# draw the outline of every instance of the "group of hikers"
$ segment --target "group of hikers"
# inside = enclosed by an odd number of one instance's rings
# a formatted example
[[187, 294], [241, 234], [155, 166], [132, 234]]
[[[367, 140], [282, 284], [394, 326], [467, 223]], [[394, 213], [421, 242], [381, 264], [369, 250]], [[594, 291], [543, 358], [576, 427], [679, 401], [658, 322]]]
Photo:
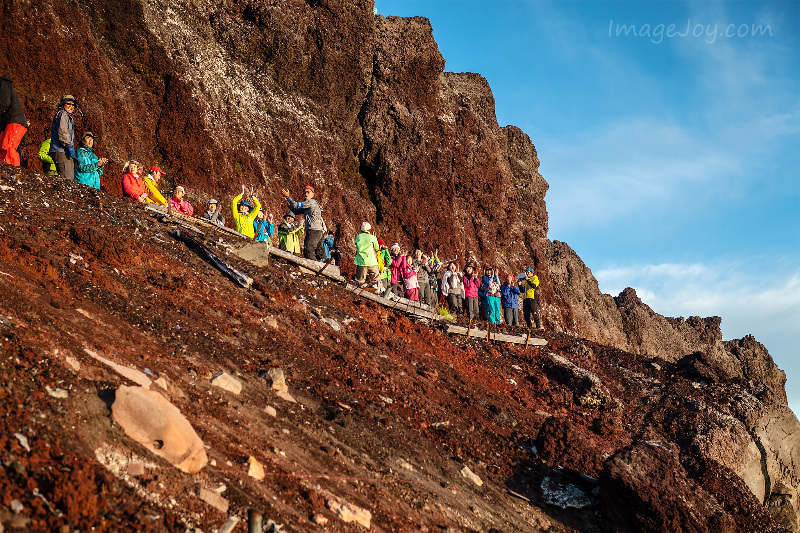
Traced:
[[[402, 297], [435, 307], [441, 299], [454, 315], [464, 315], [470, 320], [484, 319], [491, 323], [519, 326], [519, 301], [521, 297], [525, 324], [530, 327], [542, 328], [537, 309], [538, 277], [530, 266], [520, 275], [507, 274], [502, 284], [498, 272], [488, 266], [481, 277], [472, 256], [461, 272], [458, 261], [441, 262], [436, 251], [428, 255], [419, 250], [402, 252], [399, 242], [389, 247], [374, 235], [369, 222], [363, 222], [355, 239], [356, 282], [363, 285], [372, 285], [386, 297]], [[75, 149], [74, 115], [78, 101], [71, 95], [63, 95], [50, 128], [50, 136], [40, 146], [39, 155], [44, 173], [66, 177], [99, 190], [107, 158], [98, 156], [93, 152], [99, 136], [90, 131], [83, 132]], [[338, 265], [342, 255], [336, 244], [334, 232], [327, 229], [322, 216], [322, 208], [312, 185], [303, 188], [303, 199], [295, 202], [287, 188], [281, 191], [288, 208], [277, 230], [279, 248], [315, 261], [329, 261]], [[159, 181], [165, 174], [157, 164], [143, 177], [144, 166], [134, 159], [123, 164], [122, 188], [125, 197], [141, 203], [153, 203], [168, 207], [170, 211], [192, 217], [195, 213], [192, 204], [185, 199], [184, 186], [175, 186], [172, 199], [166, 200], [159, 188]], [[6, 76], [0, 78], [0, 161], [16, 166], [20, 165], [18, 147], [27, 133], [29, 126], [11, 79]], [[232, 220], [236, 231], [259, 242], [270, 242], [276, 232], [272, 213], [266, 214], [254, 193], [243, 185], [241, 193], [231, 200]], [[219, 226], [227, 225], [217, 199], [210, 198], [200, 218]]]

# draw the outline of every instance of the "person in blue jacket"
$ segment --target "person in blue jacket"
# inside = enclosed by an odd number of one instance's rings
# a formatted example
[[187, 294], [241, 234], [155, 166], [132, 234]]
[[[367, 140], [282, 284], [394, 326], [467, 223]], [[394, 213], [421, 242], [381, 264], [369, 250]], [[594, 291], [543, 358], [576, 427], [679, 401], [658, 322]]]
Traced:
[[103, 167], [107, 162], [108, 158], [98, 158], [94, 152], [94, 145], [95, 141], [98, 137], [90, 131], [86, 131], [83, 135], [76, 153], [76, 165], [74, 171], [74, 176], [76, 181], [99, 190], [100, 188], [100, 177], [103, 173]]
[[273, 214], [271, 213], [265, 218], [264, 211], [260, 210], [258, 213], [256, 218], [253, 222], [255, 236], [255, 240], [259, 242], [269, 241], [270, 237], [273, 235], [275, 230], [273, 222]]
[[49, 154], [55, 163], [58, 174], [63, 177], [74, 179], [74, 165], [77, 155], [74, 146], [74, 125], [73, 114], [76, 109], [76, 99], [71, 95], [64, 95], [59, 104], [59, 109], [53, 119], [51, 126], [51, 142]]
[[509, 274], [506, 279], [506, 283], [503, 284], [500, 289], [502, 297], [501, 301], [505, 323], [510, 326], [519, 326], [518, 317], [519, 319], [519, 301], [518, 296], [522, 295], [523, 291], [515, 281], [514, 276]]

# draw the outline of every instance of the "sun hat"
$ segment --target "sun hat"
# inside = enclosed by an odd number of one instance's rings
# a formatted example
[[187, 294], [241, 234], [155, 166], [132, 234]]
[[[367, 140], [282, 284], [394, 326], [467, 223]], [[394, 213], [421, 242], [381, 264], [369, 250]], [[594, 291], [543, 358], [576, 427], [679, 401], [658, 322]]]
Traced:
[[364, 222], [361, 224], [360, 231], [362, 232], [366, 232], [370, 230], [371, 228], [371, 226], [369, 222]]
[[157, 166], [153, 166], [150, 170], [150, 173], [158, 172], [165, 175], [164, 171]]

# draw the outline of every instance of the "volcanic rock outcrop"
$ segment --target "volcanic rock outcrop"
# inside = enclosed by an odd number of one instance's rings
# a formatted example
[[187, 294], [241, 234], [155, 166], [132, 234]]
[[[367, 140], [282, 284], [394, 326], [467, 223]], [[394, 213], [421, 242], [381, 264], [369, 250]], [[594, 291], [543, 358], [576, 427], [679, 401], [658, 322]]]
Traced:
[[[210, 197], [230, 199], [243, 183], [253, 187], [267, 210], [280, 214], [285, 208], [279, 189], [313, 183], [323, 203], [325, 219], [347, 249], [362, 220], [373, 222], [383, 238], [426, 249], [439, 248], [442, 259], [474, 253], [482, 261], [515, 271], [532, 262], [541, 278], [542, 313], [546, 327], [632, 353], [664, 370], [664, 381], [677, 375], [696, 384], [709, 401], [683, 405], [678, 394], [638, 374], [625, 377], [658, 433], [673, 438], [679, 450], [647, 444], [646, 423], [624, 451], [582, 441], [585, 462], [555, 454], [553, 444], [581, 435], [580, 427], [550, 419], [540, 436], [546, 457], [599, 478], [601, 487], [616, 487], [622, 496], [637, 486], [622, 476], [627, 467], [645, 473], [654, 467], [677, 487], [698, 482], [724, 507], [724, 491], [713, 491], [715, 485], [731, 484], [726, 467], [740, 477], [759, 504], [797, 531], [800, 481], [800, 424], [786, 405], [785, 377], [762, 346], [751, 337], [723, 342], [718, 317], [679, 319], [660, 317], [628, 288], [615, 298], [601, 293], [591, 272], [565, 243], [549, 241], [545, 195], [548, 185], [538, 171], [539, 161], [533, 142], [519, 128], [497, 124], [491, 89], [481, 75], [447, 72], [427, 19], [373, 16], [369, 0], [172, 0], [88, 0], [78, 3], [44, 0], [32, 3], [6, 2], [1, 6], [0, 71], [13, 77], [29, 120], [32, 143], [22, 151], [27, 166], [34, 167], [35, 150], [46, 135], [60, 95], [74, 93], [83, 111], [75, 128], [100, 134], [99, 152], [112, 160], [102, 180], [107, 192], [120, 196], [119, 171], [127, 158], [156, 163], [167, 170], [167, 182], [186, 185], [192, 202], [202, 204]], [[608, 411], [593, 425], [595, 434], [614, 433], [613, 395], [623, 394], [592, 378], [595, 368], [574, 370], [564, 387], [587, 377], [588, 391], [567, 394]], [[99, 246], [99, 232], [77, 225], [64, 237], [111, 265], [137, 266], [142, 259], [124, 245]], [[642, 510], [629, 527], [650, 527], [661, 493], [639, 494]], [[698, 504], [699, 516], [722, 531], [732, 524], [713, 503]], [[42, 278], [55, 285], [59, 275], [47, 257], [41, 258]], [[113, 293], [128, 296], [122, 283], [97, 276]], [[706, 494], [692, 485], [690, 502], [703, 502]]]

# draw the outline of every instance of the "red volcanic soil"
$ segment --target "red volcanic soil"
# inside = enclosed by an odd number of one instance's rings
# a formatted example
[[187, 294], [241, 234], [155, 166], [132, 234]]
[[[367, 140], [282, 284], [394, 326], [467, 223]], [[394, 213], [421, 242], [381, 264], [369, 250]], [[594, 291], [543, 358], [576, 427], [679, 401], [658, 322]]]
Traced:
[[[678, 375], [660, 390], [662, 410], [645, 410], [642, 389], [668, 378], [663, 371], [631, 354], [567, 336], [544, 334], [549, 346], [532, 348], [447, 336], [434, 325], [416, 321], [353, 295], [330, 280], [309, 276], [278, 260], [260, 269], [225, 251], [236, 237], [209, 234], [200, 238], [221, 257], [256, 280], [251, 290], [241, 289], [171, 235], [172, 228], [151, 217], [140, 206], [56, 177], [20, 173], [18, 181], [0, 180], [0, 353], [0, 401], [4, 410], [0, 432], [0, 522], [7, 531], [185, 531], [189, 526], [211, 531], [233, 514], [245, 519], [250, 508], [292, 531], [322, 531], [310, 518], [319, 513], [328, 519], [327, 531], [360, 531], [364, 527], [338, 519], [325, 503], [335, 497], [372, 512], [372, 531], [610, 531], [656, 523], [660, 511], [647, 500], [630, 513], [640, 521], [624, 525], [618, 511], [604, 512], [621, 481], [604, 463], [617, 452], [642, 440], [677, 440], [673, 414], [683, 398], [709, 396]], [[153, 385], [183, 413], [203, 440], [210, 463], [197, 474], [184, 474], [128, 437], [109, 415], [117, 387], [133, 383], [88, 355], [87, 349], [115, 362], [163, 379], [167, 390]], [[726, 467], [675, 459], [681, 488], [707, 480], [706, 490], [721, 502], [717, 523], [738, 528], [757, 518], [766, 530], [774, 526], [762, 508]], [[585, 407], [578, 401], [584, 386], [567, 377], [550, 354], [562, 357], [601, 378], [608, 395], [599, 406]], [[584, 509], [565, 509], [552, 505], [541, 487], [546, 477], [582, 490], [591, 501]], [[283, 368], [294, 404], [278, 397], [258, 375], [271, 367]], [[224, 370], [244, 384], [240, 396], [212, 386], [209, 379]], [[199, 499], [200, 490], [220, 488], [231, 506], [225, 514]], [[251, 455], [263, 465], [267, 476], [260, 482], [246, 474]], [[705, 531], [689, 517], [678, 520], [676, 531]], [[127, 461], [145, 463], [144, 474], [128, 473]], [[481, 478], [482, 487], [460, 474], [465, 466]], [[67, 397], [50, 395], [61, 388]], [[276, 418], [264, 411], [274, 406]]]

